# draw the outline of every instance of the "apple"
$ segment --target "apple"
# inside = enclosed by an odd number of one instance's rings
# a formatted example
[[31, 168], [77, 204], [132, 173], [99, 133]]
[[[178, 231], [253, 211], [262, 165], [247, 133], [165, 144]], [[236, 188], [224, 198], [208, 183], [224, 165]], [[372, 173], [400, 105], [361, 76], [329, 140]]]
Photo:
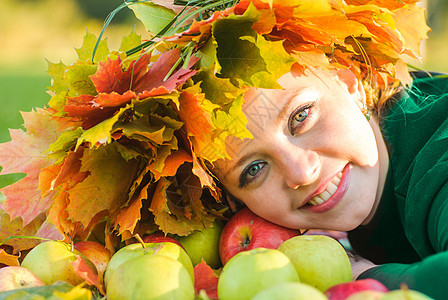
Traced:
[[220, 300], [233, 299], [240, 299], [238, 300], [251, 299], [258, 292], [277, 283], [288, 282], [300, 282], [299, 278], [293, 264], [286, 255], [279, 251], [274, 249], [260, 248], [256, 248], [251, 250], [240, 252], [231, 258], [224, 266], [221, 272], [218, 283], [218, 297]]
[[256, 215], [246, 207], [235, 214], [225, 225], [222, 231], [219, 244], [219, 252], [223, 266], [225, 265], [229, 259], [239, 252], [250, 250], [260, 247], [264, 248], [277, 249], [281, 243], [295, 236], [300, 235], [300, 231], [287, 228], [270, 222]]
[[383, 292], [370, 290], [366, 290], [364, 291], [358, 292], [349, 296], [350, 297], [345, 298], [345, 300], [378, 300], [383, 299], [382, 297], [386, 294]]
[[103, 273], [104, 273], [111, 258], [111, 254], [109, 250], [103, 245], [97, 242], [91, 241], [81, 241], [74, 244], [74, 248], [80, 252], [89, 260], [95, 265], [97, 271], [101, 278], [103, 278]]
[[106, 292], [107, 300], [148, 299], [178, 299], [193, 300], [195, 296], [194, 286], [189, 273], [183, 264], [172, 258], [160, 255], [144, 255], [133, 258], [122, 264], [112, 274]]
[[273, 300], [302, 299], [323, 300], [327, 300], [327, 298], [322, 292], [311, 286], [303, 283], [297, 282], [283, 282], [285, 283], [280, 283], [258, 292], [251, 300]]
[[190, 275], [192, 281], [194, 284], [194, 272], [192, 263], [188, 255], [182, 247], [172, 242], [162, 242], [160, 243], [135, 243], [127, 245], [116, 252], [112, 257], [107, 267], [104, 278], [104, 281], [107, 289], [109, 279], [116, 269], [122, 264], [134, 258], [141, 256], [147, 256], [160, 255], [172, 258], [178, 261], [184, 265]]
[[382, 298], [379, 299], [383, 300], [431, 300], [433, 299], [422, 293], [414, 290], [410, 290], [407, 288], [401, 288], [401, 289], [390, 291], [385, 294]]
[[352, 281], [352, 271], [350, 262], [347, 254], [345, 250], [338, 241], [330, 237], [322, 235], [302, 235], [291, 238], [282, 243], [278, 249], [286, 255], [293, 263], [302, 282], [311, 285], [324, 292], [333, 285]]
[[377, 291], [382, 292], [387, 292], [389, 291], [386, 286], [379, 281], [371, 278], [366, 278], [368, 279], [364, 279], [338, 284], [331, 287], [325, 291], [325, 295], [331, 300], [343, 300], [351, 295], [362, 291], [369, 290]]
[[181, 237], [178, 239], [190, 257], [194, 266], [201, 263], [202, 257], [208, 265], [212, 268], [216, 269], [221, 267], [221, 262], [219, 254], [219, 243], [222, 230], [224, 225], [221, 221], [215, 220], [212, 227], [206, 228], [201, 231], [196, 231], [191, 234], [187, 236]]
[[[85, 281], [76, 274], [74, 268], [71, 263], [76, 260], [77, 256], [82, 254], [76, 249], [71, 250], [71, 245], [63, 242], [55, 241], [47, 241], [39, 244], [32, 249], [25, 257], [21, 265], [23, 267], [32, 272], [46, 284], [51, 284], [59, 280], [65, 281], [70, 283], [73, 285], [77, 285]], [[92, 264], [87, 259], [85, 263]]]
[[146, 243], [155, 243], [166, 242], [170, 242], [174, 243], [183, 248], [182, 244], [179, 241], [172, 237], [164, 234], [163, 232], [157, 232], [144, 236], [143, 238], [143, 242]]
[[3, 292], [16, 289], [24, 288], [41, 286], [45, 285], [39, 278], [26, 268], [19, 266], [8, 266], [0, 269], [0, 292]]

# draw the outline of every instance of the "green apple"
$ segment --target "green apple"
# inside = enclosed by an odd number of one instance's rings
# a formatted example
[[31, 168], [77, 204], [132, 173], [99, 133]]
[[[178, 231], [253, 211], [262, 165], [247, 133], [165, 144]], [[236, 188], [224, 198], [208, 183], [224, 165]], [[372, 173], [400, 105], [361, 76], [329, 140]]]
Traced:
[[257, 248], [251, 250], [240, 252], [231, 258], [224, 266], [221, 272], [218, 283], [218, 297], [220, 300], [233, 299], [240, 299], [238, 300], [251, 299], [258, 292], [277, 283], [288, 282], [298, 282], [300, 281], [294, 266], [287, 256], [275, 249]]
[[213, 223], [213, 226], [205, 229], [201, 231], [196, 231], [191, 234], [190, 235], [178, 238], [178, 240], [182, 245], [190, 257], [193, 264], [194, 265], [200, 264], [202, 257], [208, 265], [212, 268], [217, 269], [221, 266], [221, 262], [219, 254], [219, 242], [221, 233], [224, 225], [221, 221], [217, 220]]
[[160, 255], [143, 255], [129, 260], [125, 263], [121, 264], [112, 274], [109, 281], [106, 292], [106, 296], [108, 300], [118, 300], [137, 299], [141, 300], [148, 299], [156, 299], [160, 300], [167, 299], [178, 299], [193, 300], [195, 296], [194, 286], [189, 273], [183, 264], [172, 258]]
[[138, 243], [130, 244], [122, 248], [115, 253], [110, 260], [105, 273], [104, 280], [106, 287], [111, 276], [115, 269], [116, 269], [122, 264], [134, 258], [141, 256], [151, 256], [155, 254], [169, 257], [180, 262], [186, 267], [187, 271], [190, 275], [192, 281], [194, 284], [194, 272], [192, 263], [188, 255], [183, 248], [173, 242], [162, 242], [160, 243], [143, 243], [145, 244]]
[[252, 299], [253, 300], [302, 300], [300, 299], [306, 300], [310, 299], [315, 300], [329, 300], [322, 292], [311, 286], [303, 283], [297, 282], [286, 282], [284, 283], [280, 283], [263, 290], [257, 293]]
[[304, 235], [294, 237], [282, 243], [278, 249], [280, 251], [287, 255], [294, 265], [302, 282], [315, 287], [323, 292], [332, 286], [342, 283], [352, 281], [352, 271], [350, 262], [346, 252], [339, 242], [330, 237], [322, 235]]
[[402, 289], [395, 290], [388, 292], [381, 298], [379, 299], [384, 300], [431, 300], [433, 299], [420, 292], [412, 290], [410, 290], [406, 288], [402, 288]]
[[76, 260], [77, 256], [82, 254], [78, 250], [74, 249], [72, 253], [71, 246], [66, 243], [55, 241], [48, 241], [39, 244], [32, 249], [26, 256], [22, 262], [21, 266], [29, 270], [39, 278], [46, 284], [51, 284], [59, 280], [65, 281], [75, 285], [81, 284], [84, 280], [76, 274], [74, 268], [71, 263]]

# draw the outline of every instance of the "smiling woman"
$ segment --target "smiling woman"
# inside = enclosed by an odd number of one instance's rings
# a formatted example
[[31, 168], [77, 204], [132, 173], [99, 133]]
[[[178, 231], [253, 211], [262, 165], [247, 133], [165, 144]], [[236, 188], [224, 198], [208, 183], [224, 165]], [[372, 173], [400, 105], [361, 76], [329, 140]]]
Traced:
[[379, 199], [387, 170], [387, 151], [376, 119], [366, 120], [361, 110], [365, 102], [365, 95], [359, 86], [346, 86], [346, 73], [338, 77], [337, 72], [324, 72], [317, 69], [312, 75], [295, 77], [289, 73], [278, 79], [283, 90], [254, 88], [246, 93], [243, 111], [248, 117], [252, 108], [261, 106], [264, 99], [270, 99], [279, 109], [264, 117], [262, 122], [249, 117], [247, 127], [253, 135], [253, 139], [247, 139], [232, 149], [235, 155], [228, 159], [215, 162], [216, 170], [219, 178], [228, 192], [245, 203], [251, 210], [271, 221], [292, 228], [314, 228], [350, 231], [366, 220]]
[[[403, 57], [419, 58], [419, 44], [427, 33], [423, 9], [416, 5], [417, 0], [273, 0], [169, 2], [125, 1], [122, 7], [129, 6], [151, 34], [151, 39], [145, 42], [134, 32], [124, 38], [118, 51], [110, 51], [105, 42], [88, 33], [81, 48], [77, 49], [78, 60], [70, 65], [49, 63], [49, 72], [53, 80], [49, 91], [52, 97], [46, 108], [23, 114], [26, 132], [18, 130], [11, 131], [12, 141], [0, 146], [2, 173], [27, 173], [25, 179], [1, 190], [7, 198], [1, 209], [13, 219], [19, 217], [38, 232], [58, 231], [67, 241], [86, 239], [93, 232], [102, 232], [109, 248], [119, 247], [117, 242], [158, 230], [183, 236], [212, 225], [216, 218], [225, 218], [224, 198], [233, 197], [263, 218], [289, 228], [347, 230], [357, 258], [352, 264], [354, 278], [374, 277], [393, 290], [405, 284], [438, 299], [443, 299], [448, 281], [448, 176], [448, 98], [447, 78], [442, 75], [414, 73], [412, 78]], [[22, 245], [11, 242], [17, 250]], [[435, 280], [433, 272], [440, 274]]]

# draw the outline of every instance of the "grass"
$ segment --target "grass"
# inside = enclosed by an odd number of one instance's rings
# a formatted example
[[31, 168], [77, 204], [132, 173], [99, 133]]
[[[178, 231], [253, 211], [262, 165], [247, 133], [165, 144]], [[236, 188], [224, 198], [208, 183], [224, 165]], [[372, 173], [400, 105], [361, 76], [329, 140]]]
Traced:
[[[46, 75], [12, 75], [4, 73], [0, 74], [0, 101], [1, 105], [0, 114], [0, 143], [10, 141], [9, 128], [17, 129], [18, 128], [23, 128], [23, 120], [20, 111], [28, 112], [37, 107], [43, 107], [49, 100], [50, 96], [46, 92], [46, 87], [50, 85], [50, 77]], [[23, 174], [13, 174], [9, 175], [0, 175], [0, 188], [12, 183], [23, 177]]]

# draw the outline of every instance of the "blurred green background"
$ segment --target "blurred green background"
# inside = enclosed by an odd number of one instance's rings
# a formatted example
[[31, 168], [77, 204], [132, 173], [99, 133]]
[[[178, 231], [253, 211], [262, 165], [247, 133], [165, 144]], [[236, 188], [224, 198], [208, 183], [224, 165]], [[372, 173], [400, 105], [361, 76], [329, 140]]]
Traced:
[[[50, 78], [47, 74], [47, 60], [56, 63], [60, 61], [69, 64], [75, 61], [76, 55], [74, 48], [81, 47], [86, 30], [98, 36], [108, 14], [121, 4], [121, 0], [1, 0], [0, 21], [0, 143], [10, 140], [8, 128], [21, 128], [23, 121], [19, 111], [29, 111], [34, 107], [43, 107], [51, 97], [46, 92], [46, 87], [50, 86]], [[427, 15], [428, 23], [432, 30], [429, 34], [429, 39], [422, 48], [424, 58], [422, 63], [412, 63], [419, 67], [431, 71], [448, 72], [448, 0], [425, 0], [422, 5], [427, 5]], [[126, 8], [119, 12], [112, 23], [105, 32], [110, 49], [118, 49], [122, 37], [129, 34], [134, 26], [139, 34], [144, 33], [144, 27], [133, 15], [131, 11]], [[18, 178], [13, 176], [0, 178], [0, 187]]]

